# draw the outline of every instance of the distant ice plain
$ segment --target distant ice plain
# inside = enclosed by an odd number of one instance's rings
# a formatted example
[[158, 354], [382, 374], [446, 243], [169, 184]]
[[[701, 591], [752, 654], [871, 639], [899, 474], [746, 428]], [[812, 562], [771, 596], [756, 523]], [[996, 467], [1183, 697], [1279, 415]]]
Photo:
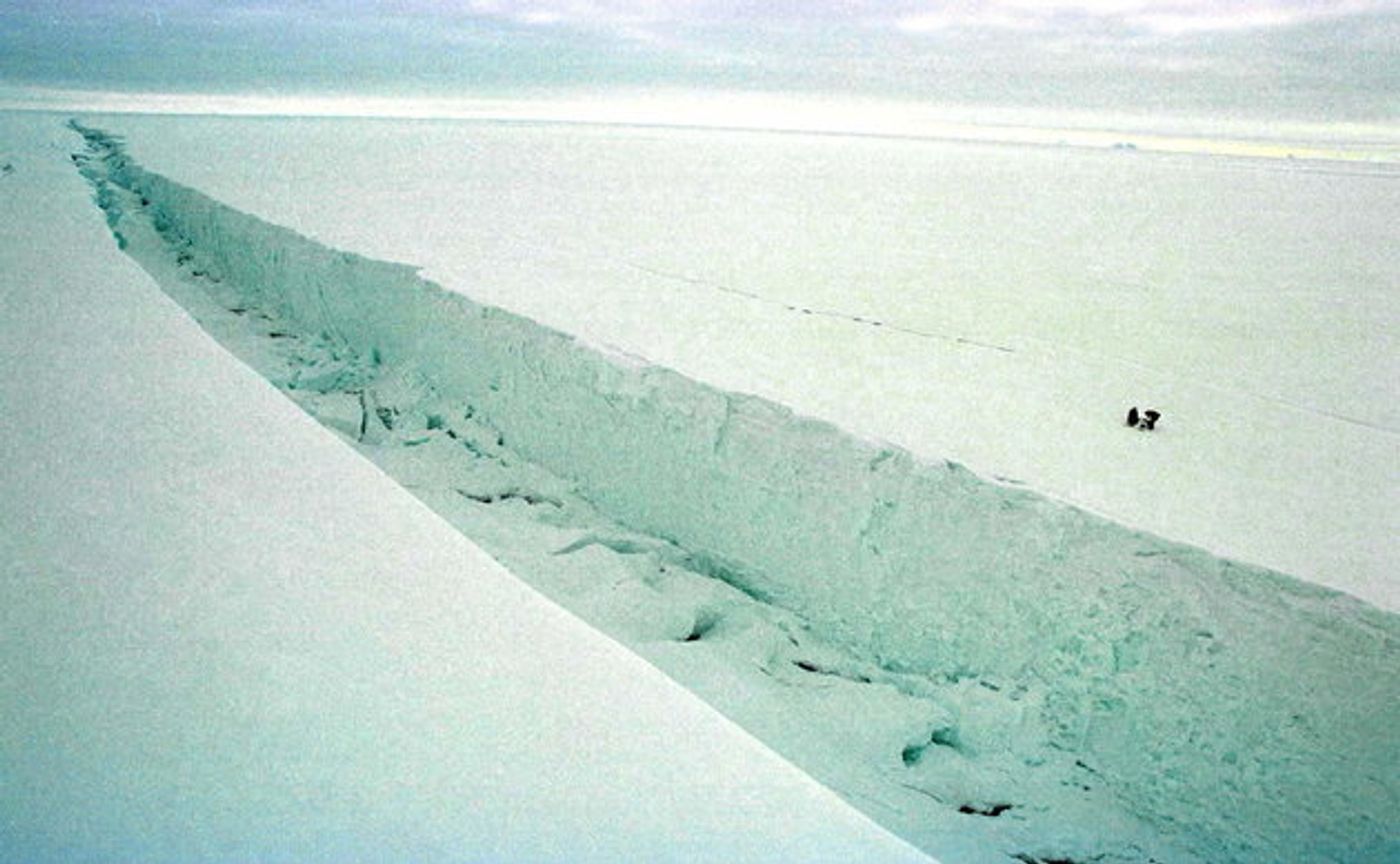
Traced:
[[[947, 458], [1160, 535], [1338, 588], [1390, 610], [1400, 606], [1393, 565], [1400, 548], [1400, 410], [1390, 397], [1399, 377], [1400, 261], [1392, 227], [1400, 222], [1400, 171], [1376, 164], [836, 135], [610, 125], [348, 119], [122, 116], [101, 119], [145, 164], [237, 207], [336, 247], [421, 266], [430, 280], [600, 344], [728, 389], [754, 393], [929, 458]], [[1132, 404], [1164, 411], [1162, 427], [1150, 436], [1124, 429], [1121, 417]]]

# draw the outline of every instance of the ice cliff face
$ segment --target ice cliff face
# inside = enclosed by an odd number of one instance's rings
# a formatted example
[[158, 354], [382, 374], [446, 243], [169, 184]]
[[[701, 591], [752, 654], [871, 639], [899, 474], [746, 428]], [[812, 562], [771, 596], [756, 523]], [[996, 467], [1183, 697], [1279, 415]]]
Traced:
[[[1052, 768], [1065, 797], [1107, 789], [1122, 812], [1159, 830], [1170, 860], [1387, 860], [1400, 853], [1400, 625], [1397, 619], [1337, 593], [1130, 530], [1031, 493], [986, 481], [952, 463], [924, 464], [898, 448], [870, 443], [761, 399], [716, 390], [664, 369], [612, 356], [509, 312], [484, 306], [423, 280], [411, 268], [337, 251], [228, 207], [137, 165], [110, 136], [77, 125], [92, 153], [78, 157], [120, 242], [128, 209], [139, 208], [179, 260], [336, 355], [357, 360], [336, 368], [325, 388], [360, 394], [340, 425], [357, 440], [393, 433], [396, 417], [422, 399], [368, 401], [355, 379], [392, 370], [496, 439], [472, 445], [528, 459], [613, 523], [671, 549], [684, 566], [736, 589], [761, 606], [791, 612], [845, 660], [797, 667], [816, 676], [859, 667], [844, 679], [940, 693], [949, 716], [890, 751], [895, 782], [981, 820], [1018, 818], [1014, 795], [949, 798], [947, 779], [992, 756], [1004, 789]], [[1058, 828], [1078, 851], [1096, 830], [1111, 836], [1112, 825]], [[546, 498], [504, 488], [486, 504], [513, 497], [535, 507]], [[419, 418], [425, 435], [451, 426], [435, 413]], [[1070, 859], [1050, 851], [1006, 854], [1024, 861]]]

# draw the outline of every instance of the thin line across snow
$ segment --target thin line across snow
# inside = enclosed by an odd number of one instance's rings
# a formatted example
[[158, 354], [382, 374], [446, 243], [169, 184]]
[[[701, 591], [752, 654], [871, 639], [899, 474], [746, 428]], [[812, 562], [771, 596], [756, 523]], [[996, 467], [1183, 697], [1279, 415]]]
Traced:
[[[798, 314], [826, 317], [864, 326], [902, 333], [920, 338], [1007, 353], [1018, 353], [1013, 347], [914, 328], [839, 310], [798, 305], [767, 297], [757, 292], [696, 277], [667, 271], [634, 262], [621, 262], [628, 268], [659, 278], [733, 295]], [[1391, 436], [1400, 437], [1400, 430], [1339, 413], [1274, 396], [1253, 389], [1216, 383], [1200, 378], [1192, 378], [1191, 383], [1216, 392], [1229, 395], [1246, 396], [1279, 406], [1379, 432]], [[1025, 341], [1042, 346], [1066, 351], [1099, 361], [1131, 367], [1179, 382], [1184, 377], [1167, 369], [1112, 355], [1099, 353], [1041, 337], [1027, 336]]]
[[624, 262], [626, 267], [664, 279], [681, 282], [738, 296], [798, 314], [832, 318], [868, 327], [879, 328], [927, 339], [1015, 354], [1015, 348], [963, 337], [937, 333], [866, 317], [839, 310], [798, 305], [770, 298], [754, 292], [698, 278], [666, 271], [631, 262]]

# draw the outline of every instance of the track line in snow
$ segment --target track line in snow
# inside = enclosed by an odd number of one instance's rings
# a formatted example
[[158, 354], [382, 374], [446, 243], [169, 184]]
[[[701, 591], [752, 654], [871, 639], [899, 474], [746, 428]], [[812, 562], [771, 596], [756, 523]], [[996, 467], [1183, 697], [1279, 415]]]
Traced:
[[966, 337], [933, 332], [839, 310], [807, 305], [799, 305], [767, 297], [759, 293], [699, 278], [671, 272], [632, 262], [624, 262], [630, 269], [663, 279], [682, 283], [740, 297], [799, 315], [823, 317], [871, 328], [896, 332], [924, 339], [1007, 353], [1015, 353], [1015, 349], [1009, 346], [986, 342]]

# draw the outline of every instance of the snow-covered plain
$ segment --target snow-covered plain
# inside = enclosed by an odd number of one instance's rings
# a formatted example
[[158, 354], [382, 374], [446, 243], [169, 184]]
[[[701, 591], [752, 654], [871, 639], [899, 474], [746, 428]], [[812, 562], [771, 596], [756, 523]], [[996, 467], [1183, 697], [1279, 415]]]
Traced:
[[525, 586], [215, 344], [115, 245], [69, 157], [83, 142], [54, 116], [0, 114], [0, 490], [0, 858], [6, 861], [926, 861], [644, 662]]
[[[84, 169], [96, 181], [114, 231], [156, 279], [222, 341], [510, 566], [627, 642], [903, 835], [956, 860], [1346, 860], [1394, 853], [1395, 741], [1395, 618], [1345, 598], [1136, 533], [967, 472], [860, 440], [762, 401], [726, 394], [615, 351], [600, 355], [527, 321], [439, 291], [405, 269], [338, 252], [258, 221], [134, 166], [101, 134]], [[677, 366], [713, 354], [732, 363], [743, 341], [728, 332], [745, 322], [714, 299], [735, 298], [756, 323], [784, 336], [814, 323], [831, 335], [865, 334], [870, 370], [888, 332], [992, 360], [1009, 404], [1046, 398], [1032, 389], [1046, 356], [1015, 366], [1026, 346], [1001, 334], [934, 332], [819, 304], [783, 303], [741, 286], [697, 280], [690, 328], [666, 330], [656, 343], [679, 343]], [[657, 320], [612, 319], [637, 283], [608, 281], [610, 257], [599, 256], [593, 316], [556, 285], [540, 284], [596, 344], [657, 326]], [[162, 121], [161, 159], [203, 137], [202, 121]], [[493, 260], [523, 297], [543, 266], [503, 256]], [[799, 393], [805, 382], [729, 366], [728, 374]], [[648, 304], [683, 324], [685, 302], [652, 286]], [[385, 126], [328, 126], [357, 145], [373, 145]], [[242, 129], [256, 139], [306, 127], [281, 119]], [[450, 243], [455, 232], [427, 218], [406, 231]], [[566, 289], [580, 288], [576, 257], [553, 260]], [[828, 360], [811, 371], [826, 392], [843, 371]], [[623, 194], [636, 201], [667, 190], [643, 179]], [[986, 377], [949, 385], [966, 406]], [[301, 227], [291, 187], [280, 192], [285, 220]], [[564, 162], [578, 158], [570, 129], [555, 139]], [[550, 241], [594, 228], [565, 220]], [[470, 128], [449, 133], [514, 136], [522, 130]], [[1161, 440], [1117, 428], [1126, 441]], [[706, 138], [681, 141], [697, 153]]]

